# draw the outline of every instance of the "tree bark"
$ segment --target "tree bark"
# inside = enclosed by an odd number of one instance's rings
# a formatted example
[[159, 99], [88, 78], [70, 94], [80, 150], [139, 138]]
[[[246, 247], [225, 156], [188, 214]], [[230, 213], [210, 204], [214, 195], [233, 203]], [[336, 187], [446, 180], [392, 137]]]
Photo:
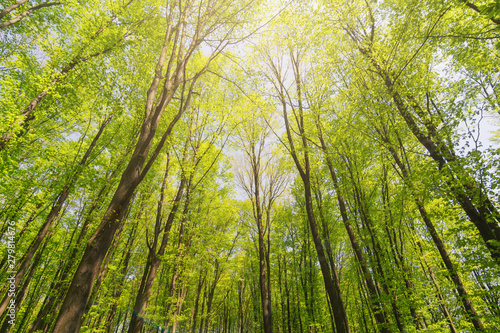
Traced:
[[[197, 318], [199, 307], [199, 303], [201, 292], [202, 289], [205, 284], [207, 271], [202, 268], [201, 268], [199, 276], [199, 280], [198, 282], [196, 295], [193, 312], [192, 319], [191, 333], [196, 333], [196, 328]], [[237, 333], [241, 333], [239, 330]]]
[[[401, 94], [397, 81], [399, 76], [394, 74], [394, 70], [381, 64], [374, 51], [373, 45], [375, 30], [375, 18], [370, 14], [371, 32], [359, 32], [349, 26], [344, 26], [343, 29], [355, 44], [358, 50], [365, 58], [372, 68], [381, 78], [389, 95], [392, 100], [397, 111], [415, 137], [425, 148], [429, 153], [430, 157], [437, 163], [439, 168], [447, 178], [446, 182], [450, 190], [450, 194], [460, 205], [480, 234], [494, 261], [500, 266], [500, 213], [492, 202], [488, 195], [474, 177], [468, 172], [455, 153], [453, 144], [446, 141], [433, 120], [429, 117], [430, 109], [427, 114], [412, 93]], [[370, 3], [365, 2], [367, 9], [371, 13]], [[410, 109], [414, 110], [413, 114]]]
[[11, 12], [24, 4], [31, 0], [20, 0], [10, 6], [5, 8], [5, 9], [0, 12], [0, 19], [2, 18]]
[[254, 200], [253, 198], [255, 213], [255, 217], [258, 229], [258, 239], [259, 261], [259, 282], [263, 315], [264, 333], [272, 333], [272, 319], [271, 302], [269, 298], [270, 291], [267, 279], [268, 274], [266, 262], [266, 251], [264, 239], [264, 232], [262, 211], [260, 193], [260, 189], [261, 185], [259, 177], [260, 177], [260, 156], [257, 158], [254, 153], [253, 157], [252, 170], [254, 186]]
[[[171, 121], [152, 154], [146, 163], [162, 114], [174, 96], [185, 75], [185, 69], [188, 61], [195, 49], [201, 42], [198, 35], [193, 40], [185, 55], [183, 48], [186, 36], [185, 22], [186, 8], [179, 16], [177, 30], [171, 20], [168, 24], [163, 46], [156, 66], [154, 79], [147, 93], [145, 116], [134, 152], [126, 168], [123, 173], [117, 189], [99, 227], [90, 240], [85, 252], [73, 279], [56, 322], [55, 331], [75, 332], [79, 329], [80, 321], [91, 293], [92, 287], [99, 272], [99, 268], [111, 244], [120, 221], [128, 208], [132, 195], [152, 166], [175, 125], [189, 105], [195, 82], [206, 69], [209, 63], [192, 78], [187, 95], [181, 102], [177, 113]], [[157, 90], [163, 77], [163, 69], [167, 59], [167, 54], [172, 44], [179, 45], [179, 53], [172, 53], [168, 63], [167, 74], [157, 100]], [[175, 59], [178, 63], [171, 74], [170, 69]], [[183, 82], [183, 94], [187, 83]], [[174, 31], [175, 35], [172, 41]]]
[[[471, 2], [467, 0], [458, 0], [460, 1], [470, 8], [476, 12], [481, 15], [485, 15], [481, 13], [481, 11], [478, 6]], [[500, 25], [500, 19], [498, 19], [494, 17], [489, 17], [488, 19], [492, 22], [496, 24], [496, 25]]]
[[443, 138], [441, 138], [434, 124], [424, 117], [423, 110], [412, 96], [407, 96], [416, 112], [424, 123], [429, 133], [425, 134], [418, 126], [415, 118], [409, 111], [390, 74], [382, 68], [368, 50], [362, 49], [362, 53], [366, 56], [371, 58], [371, 62], [377, 71], [383, 78], [387, 89], [393, 100], [397, 110], [407, 124], [409, 128], [418, 140], [427, 150], [432, 158], [438, 163], [439, 167], [445, 174], [448, 178], [447, 183], [451, 191], [450, 195], [455, 198], [476, 228], [484, 241], [486, 246], [495, 262], [500, 265], [500, 214], [487, 195], [477, 184], [476, 180], [470, 176], [455, 155], [453, 147], [447, 144]]
[[348, 218], [347, 209], [340, 188], [337, 176], [331, 160], [327, 146], [322, 134], [321, 124], [320, 124], [318, 119], [316, 123], [318, 131], [318, 135], [325, 158], [335, 190], [338, 204], [344, 226], [348, 235], [353, 251], [362, 271], [369, 294], [371, 310], [374, 315], [380, 330], [382, 333], [390, 332], [386, 318], [385, 311], [378, 298], [378, 293], [363, 252]]
[[99, 208], [100, 201], [107, 193], [112, 180], [118, 171], [123, 160], [117, 164], [115, 168], [107, 178], [104, 185], [102, 187], [87, 213], [74, 247], [73, 247], [69, 256], [61, 261], [61, 272], [58, 277], [57, 274], [49, 289], [58, 291], [56, 296], [48, 294], [45, 299], [42, 306], [37, 315], [37, 317], [33, 323], [29, 332], [32, 333], [39, 330], [47, 331], [49, 323], [44, 322], [44, 319], [49, 317], [52, 318], [58, 314], [60, 301], [66, 293], [68, 286], [66, 281], [69, 275], [82, 245], [86, 237], [88, 229], [92, 221], [93, 212]]

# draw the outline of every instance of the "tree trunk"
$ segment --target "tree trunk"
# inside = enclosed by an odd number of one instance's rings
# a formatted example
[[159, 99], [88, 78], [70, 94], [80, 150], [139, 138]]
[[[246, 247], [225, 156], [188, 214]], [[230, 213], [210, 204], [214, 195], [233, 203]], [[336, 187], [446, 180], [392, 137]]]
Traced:
[[[455, 198], [476, 228], [484, 241], [493, 259], [500, 265], [500, 214], [488, 195], [466, 169], [457, 158], [453, 146], [445, 141], [441, 136], [434, 123], [429, 118], [412, 95], [402, 96], [398, 91], [397, 86], [389, 71], [383, 68], [373, 54], [371, 48], [365, 48], [358, 44], [358, 49], [370, 62], [383, 79], [388, 92], [392, 99], [397, 110], [406, 123], [408, 127], [420, 143], [426, 148], [430, 155], [448, 179], [446, 181], [450, 190], [450, 196]], [[409, 107], [405, 101], [404, 96], [417, 114], [417, 118], [409, 111]], [[427, 132], [420, 128], [418, 121], [422, 122]]]
[[202, 268], [200, 270], [199, 278], [194, 306], [192, 318], [191, 323], [192, 321], [191, 332], [192, 333], [196, 333], [196, 325], [199, 306], [199, 301], [201, 293], [201, 291], [205, 283], [206, 279], [206, 272], [207, 271]]
[[[166, 56], [171, 44], [171, 38], [174, 28], [172, 22], [168, 23], [165, 39], [157, 65], [152, 83], [148, 91], [145, 110], [145, 114], [138, 140], [131, 158], [122, 175], [120, 182], [96, 232], [91, 238], [75, 274], [56, 322], [55, 331], [75, 332], [79, 329], [81, 318], [85, 310], [85, 306], [90, 296], [92, 288], [106, 254], [123, 217], [127, 210], [131, 199], [136, 189], [142, 181], [157, 157], [175, 125], [189, 105], [191, 95], [193, 90], [193, 86], [202, 71], [198, 72], [191, 82], [188, 95], [179, 108], [177, 113], [171, 121], [152, 155], [146, 163], [162, 114], [172, 99], [184, 75], [187, 62], [192, 53], [189, 53], [179, 60], [173, 74], [164, 80], [162, 89], [155, 106], [156, 94], [163, 76], [163, 70], [166, 60]], [[185, 37], [185, 31], [183, 28], [181, 37], [182, 45]], [[179, 20], [186, 25], [183, 15], [179, 15]], [[170, 64], [176, 59], [176, 54], [172, 54]], [[196, 40], [193, 47], [197, 45], [202, 41]], [[185, 82], [183, 88], [187, 87]]]
[[[156, 247], [157, 235], [155, 235], [154, 243], [148, 246], [149, 248], [149, 253], [139, 289], [137, 293], [133, 309], [139, 315], [141, 315], [147, 306], [157, 271], [161, 263], [161, 258], [164, 254], [168, 242], [170, 230], [181, 200], [186, 182], [183, 174], [177, 191], [172, 208], [169, 214], [164, 228], [162, 240], [158, 252], [156, 252]], [[133, 315], [129, 324], [128, 333], [140, 333], [144, 322], [139, 319], [137, 315]], [[159, 206], [163, 205], [162, 199], [159, 202]], [[161, 210], [156, 213], [161, 215]]]
[[259, 266], [259, 282], [263, 315], [264, 333], [272, 333], [272, 320], [271, 303], [269, 297], [270, 291], [266, 276], [270, 273], [267, 272], [265, 243], [264, 236], [264, 230], [262, 218], [262, 211], [260, 195], [260, 190], [259, 171], [254, 168], [253, 172], [254, 176], [255, 206], [256, 214], [255, 218], [257, 223], [258, 231]]
[[[450, 332], [454, 333], [458, 333], [446, 304], [445, 298], [442, 294], [441, 289], [435, 277], [432, 269], [429, 265], [425, 259], [425, 255], [421, 245], [417, 239], [417, 244], [420, 251], [421, 257], [420, 262], [425, 274], [426, 270], [428, 272], [428, 276], [434, 286], [436, 290], [436, 295], [439, 301], [440, 306], [448, 322], [450, 328]], [[423, 267], [425, 263], [425, 268]]]
[[470, 321], [472, 322], [476, 330], [480, 331], [484, 331], [485, 329], [474, 307], [463, 283], [460, 278], [456, 269], [450, 258], [448, 253], [424, 206], [422, 198], [415, 196], [415, 189], [410, 179], [409, 171], [398, 155], [388, 139], [381, 130], [377, 131], [388, 144], [388, 149], [401, 172], [403, 179], [410, 189], [415, 199], [416, 204], [423, 221], [427, 228], [435, 245], [438, 250], [447, 270], [453, 282], [460, 297], [459, 297]]
[[135, 220], [137, 221], [127, 241], [126, 247], [127, 251], [120, 266], [122, 267], [120, 274], [119, 282], [115, 284], [112, 296], [113, 302], [111, 307], [106, 316], [106, 332], [110, 332], [113, 322], [118, 306], [118, 301], [121, 295], [124, 288], [124, 283], [129, 265], [136, 234], [138, 227], [139, 221], [139, 217]]
[[50, 290], [57, 290], [58, 292], [56, 296], [50, 294], [46, 296], [43, 304], [29, 332], [32, 333], [38, 330], [42, 330], [45, 332], [48, 328], [49, 323], [44, 322], [44, 318], [54, 318], [59, 310], [60, 306], [60, 301], [66, 293], [68, 286], [66, 281], [70, 273], [78, 254], [85, 239], [92, 220], [93, 212], [99, 208], [99, 204], [102, 199], [107, 193], [112, 181], [118, 170], [122, 162], [121, 160], [108, 177], [88, 211], [84, 222], [81, 228], [80, 233], [68, 257], [62, 259], [60, 264], [62, 268], [60, 275], [55, 277], [56, 280], [52, 282]]

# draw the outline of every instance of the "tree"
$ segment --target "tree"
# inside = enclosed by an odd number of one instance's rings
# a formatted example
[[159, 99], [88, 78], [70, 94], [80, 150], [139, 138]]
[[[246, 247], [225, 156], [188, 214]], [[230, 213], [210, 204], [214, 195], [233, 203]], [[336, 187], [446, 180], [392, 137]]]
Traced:
[[[306, 136], [305, 127], [302, 85], [300, 73], [300, 66], [302, 58], [302, 50], [290, 48], [286, 51], [288, 51], [290, 55], [288, 59], [294, 75], [293, 80], [296, 95], [292, 97], [291, 92], [287, 90], [285, 82], [288, 78], [284, 76], [286, 69], [282, 68], [283, 58], [276, 60], [269, 50], [265, 50], [264, 56], [269, 67], [270, 71], [267, 78], [273, 85], [283, 112], [283, 117], [285, 125], [288, 151], [292, 158], [298, 171], [304, 185], [304, 193], [307, 215], [315, 247], [323, 276], [325, 285], [332, 307], [335, 320], [335, 325], [338, 332], [350, 332], [349, 325], [341, 295], [338, 275], [336, 271], [336, 267], [328, 264], [327, 259], [316, 221], [313, 205], [311, 187], [311, 168], [309, 154], [309, 144]], [[293, 119], [296, 126], [293, 131], [288, 113], [289, 106], [294, 115]], [[294, 140], [293, 133], [297, 133], [299, 145], [297, 148]]]
[[18, 14], [13, 15], [10, 13], [21, 7], [25, 4], [29, 2], [29, 0], [20, 0], [2, 10], [0, 13], [0, 19], [8, 15], [12, 15], [13, 17], [7, 20], [0, 23], [0, 29], [19, 22], [35, 11], [39, 10], [43, 8], [60, 5], [63, 3], [57, 2], [44, 2], [30, 7], [26, 10]]
[[[259, 270], [259, 280], [264, 328], [264, 332], [269, 333], [273, 331], [272, 307], [271, 303], [272, 295], [270, 279], [270, 250], [271, 216], [274, 203], [282, 193], [287, 183], [286, 174], [278, 167], [277, 162], [268, 156], [268, 148], [266, 143], [269, 139], [270, 131], [262, 119], [253, 116], [249, 121], [247, 128], [243, 127], [239, 135], [240, 144], [243, 148], [246, 165], [235, 174], [239, 185], [245, 192], [252, 204], [252, 214], [257, 226], [258, 240]], [[267, 235], [267, 247], [266, 244], [266, 233]]]
[[[430, 156], [438, 165], [445, 178], [450, 194], [461, 206], [482, 237], [494, 260], [498, 261], [500, 257], [500, 227], [499, 212], [489, 197], [488, 190], [476, 179], [467, 170], [457, 155], [455, 145], [444, 133], [452, 130], [442, 117], [442, 112], [436, 105], [431, 103], [429, 94], [414, 95], [408, 88], [402, 85], [400, 77], [419, 54], [420, 49], [425, 46], [425, 40], [414, 52], [411, 58], [400, 68], [388, 68], [384, 64], [383, 55], [379, 54], [375, 45], [376, 21], [371, 7], [367, 3], [366, 10], [363, 14], [369, 22], [368, 27], [358, 26], [353, 26], [348, 23], [341, 27], [353, 42], [357, 49], [368, 62], [371, 68], [384, 85], [388, 95], [392, 99], [394, 107], [405, 122], [415, 137], [428, 152]], [[432, 32], [442, 17], [447, 13], [443, 10], [428, 29], [428, 34]], [[425, 97], [430, 103], [425, 103]]]
[[47, 76], [41, 83], [44, 87], [35, 93], [35, 95], [25, 108], [19, 114], [15, 115], [8, 114], [8, 119], [12, 118], [12, 122], [3, 132], [0, 142], [0, 150], [5, 149], [8, 143], [15, 137], [21, 136], [30, 129], [30, 124], [35, 118], [35, 110], [38, 106], [49, 94], [53, 90], [65, 80], [74, 70], [77, 65], [83, 64], [91, 60], [109, 52], [121, 45], [126, 37], [135, 29], [140, 22], [132, 22], [127, 26], [121, 26], [114, 24], [118, 19], [126, 20], [126, 11], [133, 1], [132, 0], [116, 10], [111, 17], [105, 17], [103, 22], [100, 25], [92, 28], [91, 33], [83, 32], [88, 34], [84, 43], [79, 40], [74, 42], [79, 44], [78, 49], [68, 62], [60, 59], [66, 57], [66, 50], [61, 50], [61, 54], [54, 54], [52, 61], [61, 61]]
[[[217, 31], [222, 18], [232, 20], [239, 11], [223, 2], [215, 2], [209, 7], [189, 2], [184, 5], [171, 3], [166, 10], [166, 30], [164, 40], [155, 70], [154, 78], [148, 90], [144, 118], [139, 137], [131, 158], [123, 174], [119, 185], [97, 231], [91, 238], [66, 296], [54, 330], [76, 331], [101, 263], [112, 241], [121, 219], [125, 213], [135, 190], [151, 167], [177, 122], [188, 106], [197, 80], [207, 69], [210, 63], [229, 43], [229, 35], [236, 26], [226, 28], [225, 36], [216, 45], [213, 52], [189, 79], [188, 64], [195, 51], [208, 36]], [[160, 141], [148, 159], [148, 155], [161, 117], [181, 85], [182, 89], [180, 96], [181, 102], [167, 129], [162, 135]], [[193, 10], [205, 13], [193, 22], [187, 19], [193, 17]], [[190, 29], [195, 33], [189, 37]], [[161, 83], [163, 75], [167, 78]]]
[[196, 333], [219, 332], [331, 332], [494, 331], [500, 324], [500, 293], [497, 248], [500, 151], [493, 134], [484, 135], [499, 116], [497, 6], [491, 1], [355, 2], [182, 0], [177, 2], [141, 1], [9, 1], [0, 10], [0, 115], [0, 279], [10, 282], [0, 287], [0, 332], [63, 332], [178, 331]]

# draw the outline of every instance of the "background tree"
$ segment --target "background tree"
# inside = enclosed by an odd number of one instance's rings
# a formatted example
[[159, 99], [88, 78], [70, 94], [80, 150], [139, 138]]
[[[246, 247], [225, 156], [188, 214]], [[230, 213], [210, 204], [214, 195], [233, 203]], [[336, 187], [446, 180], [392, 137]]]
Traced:
[[271, 218], [274, 204], [285, 188], [287, 182], [285, 170], [279, 168], [278, 162], [271, 157], [268, 144], [270, 131], [263, 119], [259, 117], [253, 117], [248, 120], [248, 126], [241, 129], [239, 136], [239, 143], [243, 148], [245, 164], [242, 168], [238, 170], [236, 176], [239, 186], [244, 190], [252, 205], [252, 214], [257, 226], [257, 234], [259, 262], [259, 280], [264, 328], [264, 332], [273, 332], [271, 279], [270, 256]]

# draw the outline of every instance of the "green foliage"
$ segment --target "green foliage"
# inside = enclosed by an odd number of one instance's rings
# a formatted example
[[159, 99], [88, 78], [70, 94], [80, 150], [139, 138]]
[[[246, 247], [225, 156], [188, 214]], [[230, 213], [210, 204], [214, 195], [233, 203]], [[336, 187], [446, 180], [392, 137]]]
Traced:
[[[194, 90], [188, 102], [186, 91], [177, 90], [159, 122], [148, 158], [182, 106], [189, 104], [136, 191], [99, 273], [82, 322], [81, 332], [108, 332], [127, 328], [155, 238], [169, 237], [142, 316], [163, 327], [185, 331], [264, 332], [259, 270], [264, 259], [274, 332], [331, 332], [334, 322], [306, 207], [310, 199], [319, 237], [332, 273], [334, 267], [351, 332], [392, 331], [417, 332], [478, 331], [476, 319], [491, 333], [500, 325], [500, 293], [499, 266], [490, 249], [500, 245], [496, 238], [485, 240], [466, 203], [481, 214], [488, 210], [487, 223], [498, 228], [500, 151], [498, 147], [500, 104], [498, 89], [500, 7], [497, 1], [476, 1], [477, 10], [462, 1], [388, 1], [217, 2], [212, 20], [201, 28], [204, 42], [193, 51], [179, 84]], [[145, 115], [145, 103], [164, 41], [165, 7], [173, 4], [159, 1], [67, 1], [57, 6], [41, 8], [0, 33], [0, 136], [14, 134], [0, 152], [0, 279], [7, 279], [9, 226], [15, 226], [16, 260], [20, 264], [46, 223], [53, 208], [67, 189], [67, 196], [16, 288], [23, 293], [12, 332], [24, 332], [35, 326], [50, 331], [87, 243], [94, 237], [132, 153]], [[174, 206], [177, 189], [183, 177], [187, 183], [170, 230], [156, 227], [157, 219], [164, 222]], [[259, 256], [259, 230], [254, 178], [257, 169], [259, 178], [263, 258]], [[460, 280], [478, 317], [467, 312], [456, 279]], [[23, 110], [44, 91], [30, 119], [23, 117]], [[80, 163], [106, 119], [110, 119], [85, 162]], [[231, 44], [215, 59], [210, 58], [219, 39]], [[190, 14], [186, 45], [194, 36], [197, 17]], [[3, 18], [8, 20], [38, 2], [31, 0]], [[204, 12], [210, 2], [180, 1]], [[193, 77], [210, 61], [205, 73], [190, 87]], [[310, 182], [311, 197], [305, 198], [305, 180]], [[178, 51], [171, 39], [166, 56]], [[165, 178], [164, 205], [158, 207]], [[286, 132], [284, 113], [286, 107], [290, 133]], [[443, 251], [449, 256], [452, 268], [444, 261]], [[14, 3], [3, 1], [2, 9]], [[159, 85], [167, 81], [163, 72]]]

